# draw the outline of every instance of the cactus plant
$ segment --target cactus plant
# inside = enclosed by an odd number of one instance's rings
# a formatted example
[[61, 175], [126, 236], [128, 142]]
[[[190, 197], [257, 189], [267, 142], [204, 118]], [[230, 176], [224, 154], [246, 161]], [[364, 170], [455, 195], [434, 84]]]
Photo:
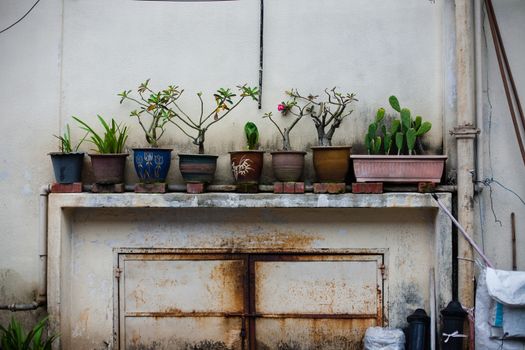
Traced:
[[[409, 155], [415, 154], [415, 148], [419, 141], [419, 139], [431, 129], [432, 125], [429, 121], [423, 121], [421, 116], [417, 116], [413, 120], [409, 108], [401, 108], [399, 101], [396, 96], [389, 96], [389, 103], [392, 108], [400, 114], [399, 119], [393, 119], [388, 127], [383, 123], [385, 111], [383, 107], [379, 109], [373, 122], [369, 126], [367, 134], [365, 136], [365, 144], [369, 154], [380, 154], [382, 144], [383, 150], [386, 155], [390, 154], [393, 141], [395, 141], [398, 156], [403, 152], [405, 145]], [[376, 134], [380, 129], [383, 135]]]

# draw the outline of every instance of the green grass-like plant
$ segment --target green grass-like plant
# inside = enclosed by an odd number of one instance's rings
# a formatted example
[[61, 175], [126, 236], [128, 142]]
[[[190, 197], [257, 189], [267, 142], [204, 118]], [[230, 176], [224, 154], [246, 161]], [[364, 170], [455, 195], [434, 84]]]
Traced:
[[125, 144], [128, 137], [128, 128], [119, 124], [112, 118], [110, 122], [105, 121], [99, 114], [97, 116], [104, 129], [104, 135], [99, 134], [85, 122], [75, 116], [71, 117], [78, 122], [83, 130], [87, 131], [89, 135], [91, 135], [88, 141], [92, 143], [96, 146], [96, 151], [101, 154], [110, 154], [123, 153]]
[[59, 147], [60, 152], [65, 153], [69, 153], [78, 152], [78, 150], [80, 146], [88, 135], [88, 132], [79, 142], [79, 143], [74, 146], [73, 145], [71, 138], [71, 133], [69, 124], [66, 124], [66, 130], [62, 136], [52, 135], [57, 138], [60, 142]]
[[26, 333], [21, 325], [16, 319], [12, 318], [10, 324], [5, 328], [0, 325], [0, 344], [2, 350], [52, 350], [52, 344], [58, 337], [58, 335], [53, 335], [44, 340], [43, 337], [43, 331], [48, 319], [46, 317], [37, 323], [34, 328], [30, 330], [26, 335]]

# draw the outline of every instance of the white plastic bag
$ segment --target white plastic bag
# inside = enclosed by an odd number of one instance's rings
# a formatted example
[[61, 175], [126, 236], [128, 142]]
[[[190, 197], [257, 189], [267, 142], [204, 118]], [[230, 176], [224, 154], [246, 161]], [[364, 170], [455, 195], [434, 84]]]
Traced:
[[364, 350], [405, 350], [405, 337], [403, 331], [399, 329], [391, 328], [373, 327], [369, 327], [366, 331], [364, 339]]

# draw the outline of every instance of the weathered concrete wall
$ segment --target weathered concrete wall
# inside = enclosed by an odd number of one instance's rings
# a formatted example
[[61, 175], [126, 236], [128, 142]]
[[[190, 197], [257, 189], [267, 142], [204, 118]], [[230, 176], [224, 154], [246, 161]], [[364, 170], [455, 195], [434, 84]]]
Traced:
[[[518, 269], [525, 270], [525, 237], [524, 233], [525, 223], [525, 185], [524, 181], [525, 169], [520, 153], [506, 99], [496, 57], [488, 20], [485, 18], [483, 37], [485, 41], [484, 84], [484, 101], [482, 133], [483, 153], [481, 157], [483, 168], [482, 178], [495, 180], [488, 186], [483, 186], [483, 191], [476, 201], [479, 214], [477, 225], [477, 239], [498, 268], [512, 269], [511, 238], [511, 221], [510, 216], [513, 211], [516, 216], [517, 258]], [[525, 14], [525, 2], [513, 0], [502, 2], [494, 2], [495, 10], [504, 44], [523, 106], [525, 95], [525, 67], [522, 63], [525, 44], [521, 37], [525, 29], [523, 21]]]
[[[0, 156], [0, 224], [0, 303], [29, 302], [33, 300], [36, 291], [39, 271], [37, 249], [38, 198], [39, 188], [51, 179], [51, 169], [46, 152], [53, 150], [55, 144], [52, 135], [58, 132], [58, 120], [60, 100], [61, 17], [62, 2], [57, 0], [42, 1], [26, 19], [8, 31], [0, 35], [0, 103], [3, 107], [0, 118], [0, 137], [3, 150]], [[27, 0], [21, 1], [9, 0], [0, 2], [0, 28], [3, 29], [23, 15], [34, 2]], [[11, 316], [11, 312], [0, 312], [0, 323], [4, 324]], [[16, 317], [33, 319], [26, 311]]]
[[[255, 0], [209, 3], [183, 3], [93, 0], [62, 1], [54, 0], [39, 3], [26, 19], [0, 37], [2, 75], [0, 100], [3, 106], [0, 133], [5, 149], [1, 156], [0, 189], [2, 196], [0, 219], [2, 226], [0, 252], [0, 300], [11, 303], [31, 301], [37, 280], [38, 260], [36, 245], [38, 190], [41, 184], [52, 181], [51, 168], [46, 152], [56, 150], [56, 141], [51, 135], [61, 133], [73, 114], [94, 123], [96, 114], [115, 117], [134, 127], [128, 146], [145, 145], [137, 124], [128, 117], [131, 105], [119, 105], [116, 94], [125, 89], [131, 89], [147, 78], [152, 78], [152, 86], [161, 87], [173, 82], [184, 87], [188, 109], [194, 113], [198, 107], [194, 93], [201, 91], [209, 95], [218, 87], [241, 83], [258, 84], [258, 38], [259, 2]], [[242, 127], [247, 120], [256, 121], [261, 131], [262, 147], [267, 150], [280, 148], [280, 141], [269, 121], [260, 119], [264, 111], [276, 111], [276, 105], [284, 99], [283, 90], [293, 87], [319, 95], [325, 87], [339, 86], [343, 91], [357, 92], [359, 100], [352, 115], [338, 131], [334, 140], [336, 144], [351, 143], [360, 151], [365, 127], [379, 106], [386, 106], [389, 94], [396, 94], [404, 105], [433, 123], [433, 129], [427, 139], [430, 150], [442, 149], [443, 115], [449, 116], [454, 100], [450, 69], [443, 68], [449, 63], [449, 30], [444, 30], [443, 2], [409, 0], [391, 2], [379, 1], [287, 1], [267, 0], [265, 19], [265, 60], [263, 109], [258, 111], [255, 104], [247, 104], [208, 133], [207, 151], [221, 154], [217, 182], [231, 182], [226, 151], [242, 147]], [[13, 22], [31, 6], [31, 1], [9, 1], [0, 3], [0, 22], [2, 27]], [[298, 149], [306, 149], [316, 141], [316, 135], [311, 123], [306, 119], [293, 133], [292, 146]], [[172, 127], [164, 139], [163, 146], [173, 146], [176, 152], [196, 149]], [[181, 181], [175, 162], [169, 176], [169, 181]], [[137, 179], [129, 167], [128, 183]], [[9, 313], [0, 313], [0, 322], [9, 317]], [[267, 166], [266, 181], [271, 176]], [[307, 174], [313, 175], [309, 164]]]

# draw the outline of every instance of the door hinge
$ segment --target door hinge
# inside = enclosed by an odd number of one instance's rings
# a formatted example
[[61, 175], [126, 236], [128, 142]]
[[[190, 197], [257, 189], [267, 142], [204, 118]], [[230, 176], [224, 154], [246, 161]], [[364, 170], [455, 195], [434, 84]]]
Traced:
[[379, 268], [381, 271], [381, 275], [383, 280], [386, 280], [386, 268], [384, 264], [381, 264]]
[[117, 267], [114, 270], [114, 274], [115, 278], [119, 279], [121, 275], [122, 271], [122, 269]]

